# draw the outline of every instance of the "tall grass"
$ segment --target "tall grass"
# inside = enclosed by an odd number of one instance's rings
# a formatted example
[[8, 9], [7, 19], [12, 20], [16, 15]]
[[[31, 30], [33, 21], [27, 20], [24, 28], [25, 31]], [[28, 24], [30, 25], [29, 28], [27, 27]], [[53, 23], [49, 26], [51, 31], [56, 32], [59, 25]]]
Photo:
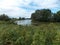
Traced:
[[12, 24], [3, 24], [5, 23], [2, 24], [1, 22], [0, 27], [0, 45], [60, 45], [60, 24], [58, 23], [51, 23], [45, 24], [47, 23], [42, 24], [42, 22], [40, 25], [36, 26], [32, 25], [30, 26], [20, 26]]

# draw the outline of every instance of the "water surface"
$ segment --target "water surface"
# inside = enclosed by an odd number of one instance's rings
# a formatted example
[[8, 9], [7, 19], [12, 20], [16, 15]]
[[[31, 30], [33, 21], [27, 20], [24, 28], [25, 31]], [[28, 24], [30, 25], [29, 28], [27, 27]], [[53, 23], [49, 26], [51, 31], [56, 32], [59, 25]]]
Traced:
[[15, 22], [18, 24], [19, 25], [31, 25], [31, 20], [20, 20]]

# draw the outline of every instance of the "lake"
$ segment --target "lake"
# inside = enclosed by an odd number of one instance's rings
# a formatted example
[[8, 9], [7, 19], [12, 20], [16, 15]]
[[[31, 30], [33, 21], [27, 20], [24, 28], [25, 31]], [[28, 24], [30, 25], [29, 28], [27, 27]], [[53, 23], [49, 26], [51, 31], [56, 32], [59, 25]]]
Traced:
[[31, 25], [31, 20], [18, 20], [20, 21], [15, 21], [15, 23], [17, 23], [19, 25]]

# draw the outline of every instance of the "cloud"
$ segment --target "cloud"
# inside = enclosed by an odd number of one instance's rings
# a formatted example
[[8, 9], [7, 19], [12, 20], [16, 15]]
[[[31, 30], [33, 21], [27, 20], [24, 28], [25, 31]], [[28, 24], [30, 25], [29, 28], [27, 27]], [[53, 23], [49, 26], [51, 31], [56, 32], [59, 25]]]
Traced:
[[16, 18], [21, 17], [27, 17], [25, 18], [31, 17], [31, 13], [33, 13], [36, 9], [40, 9], [47, 8], [52, 9], [52, 11], [56, 11], [54, 9], [58, 8], [59, 9], [60, 8], [59, 5], [59, 0], [0, 0], [0, 14], [3, 14], [4, 13], [11, 17], [18, 17]]

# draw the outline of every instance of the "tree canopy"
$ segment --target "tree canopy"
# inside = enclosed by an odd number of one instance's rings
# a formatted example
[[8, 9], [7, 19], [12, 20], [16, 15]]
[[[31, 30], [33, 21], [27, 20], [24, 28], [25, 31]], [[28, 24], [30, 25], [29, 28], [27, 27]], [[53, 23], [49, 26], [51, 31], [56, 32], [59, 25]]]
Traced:
[[10, 19], [7, 15], [3, 14], [1, 15], [0, 16], [0, 20], [5, 21], [11, 20]]
[[50, 9], [42, 9], [40, 10], [36, 10], [33, 14], [32, 12], [31, 19], [34, 21], [38, 21], [43, 22], [41, 21], [46, 22], [52, 22], [50, 21], [55, 22], [57, 22], [55, 21], [60, 22], [60, 11], [59, 11], [56, 13], [52, 13]]

